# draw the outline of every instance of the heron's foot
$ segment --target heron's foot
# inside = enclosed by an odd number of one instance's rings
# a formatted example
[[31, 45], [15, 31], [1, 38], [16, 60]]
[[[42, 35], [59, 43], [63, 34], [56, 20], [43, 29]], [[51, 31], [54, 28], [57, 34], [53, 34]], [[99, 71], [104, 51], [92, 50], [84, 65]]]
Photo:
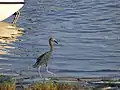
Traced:
[[45, 82], [46, 81], [50, 80], [50, 78], [44, 78]]
[[38, 72], [39, 76], [41, 79], [45, 77], [39, 72], [39, 74]]
[[53, 73], [53, 76], [56, 77], [56, 74]]
[[43, 78], [43, 76], [39, 73], [40, 78]]
[[53, 75], [51, 76], [55, 76], [57, 75], [52, 72], [47, 70], [48, 73], [51, 74]]

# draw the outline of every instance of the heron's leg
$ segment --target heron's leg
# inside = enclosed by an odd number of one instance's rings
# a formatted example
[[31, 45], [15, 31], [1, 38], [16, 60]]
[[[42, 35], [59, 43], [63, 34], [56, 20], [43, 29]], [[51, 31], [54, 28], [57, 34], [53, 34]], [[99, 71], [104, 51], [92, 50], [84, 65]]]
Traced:
[[40, 72], [41, 65], [40, 67], [39, 65], [38, 72], [40, 77], [42, 78], [42, 76]]
[[46, 71], [51, 74], [55, 76], [55, 74], [48, 70], [48, 67], [46, 63]]

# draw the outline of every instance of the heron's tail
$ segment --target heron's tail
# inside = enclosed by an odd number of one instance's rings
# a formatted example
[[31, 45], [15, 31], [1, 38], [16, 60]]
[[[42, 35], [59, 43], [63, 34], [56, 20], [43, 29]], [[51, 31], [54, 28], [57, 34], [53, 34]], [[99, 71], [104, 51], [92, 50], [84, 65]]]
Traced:
[[36, 62], [33, 66], [33, 68], [36, 68], [37, 67], [37, 63]]

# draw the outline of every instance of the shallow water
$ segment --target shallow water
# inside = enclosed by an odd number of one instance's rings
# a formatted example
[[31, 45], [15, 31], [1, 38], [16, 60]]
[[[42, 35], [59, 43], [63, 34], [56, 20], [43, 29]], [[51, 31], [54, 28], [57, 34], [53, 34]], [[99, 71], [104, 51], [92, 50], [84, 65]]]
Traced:
[[[120, 74], [120, 29], [120, 0], [99, 0], [101, 1], [93, 0], [26, 0], [26, 4], [21, 10], [21, 15], [20, 19], [17, 24], [20, 27], [24, 28], [25, 34], [17, 38], [20, 39], [11, 43], [5, 43], [5, 45], [14, 48], [2, 48], [2, 52], [3, 51], [7, 52], [0, 55], [0, 72], [6, 74], [15, 74], [15, 72], [20, 73], [27, 76], [32, 75], [38, 75], [37, 70], [31, 67], [32, 64], [35, 63], [37, 57], [44, 52], [49, 50], [48, 43], [48, 38], [52, 35], [57, 39], [59, 44], [54, 46], [55, 48], [51, 59], [48, 65], [50, 70], [57, 74], [59, 76], [78, 76], [82, 77], [97, 76], [119, 76]], [[47, 72], [43, 74], [48, 75]], [[5, 21], [11, 21], [9, 19]]]

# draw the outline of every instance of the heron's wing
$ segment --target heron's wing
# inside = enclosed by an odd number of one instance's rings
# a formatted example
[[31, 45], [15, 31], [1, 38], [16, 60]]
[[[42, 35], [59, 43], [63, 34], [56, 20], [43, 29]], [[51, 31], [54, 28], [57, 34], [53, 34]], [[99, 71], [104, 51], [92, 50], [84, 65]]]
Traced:
[[40, 64], [44, 63], [45, 64], [49, 59], [51, 55], [51, 53], [49, 51], [43, 54], [37, 58], [37, 62]]
[[40, 66], [38, 65], [42, 65], [46, 64], [49, 59], [50, 59], [51, 53], [49, 50], [48, 52], [47, 52], [43, 54], [38, 57], [36, 62], [33, 66], [34, 68]]
[[37, 61], [39, 61], [49, 52], [46, 52], [44, 53], [37, 58]]

